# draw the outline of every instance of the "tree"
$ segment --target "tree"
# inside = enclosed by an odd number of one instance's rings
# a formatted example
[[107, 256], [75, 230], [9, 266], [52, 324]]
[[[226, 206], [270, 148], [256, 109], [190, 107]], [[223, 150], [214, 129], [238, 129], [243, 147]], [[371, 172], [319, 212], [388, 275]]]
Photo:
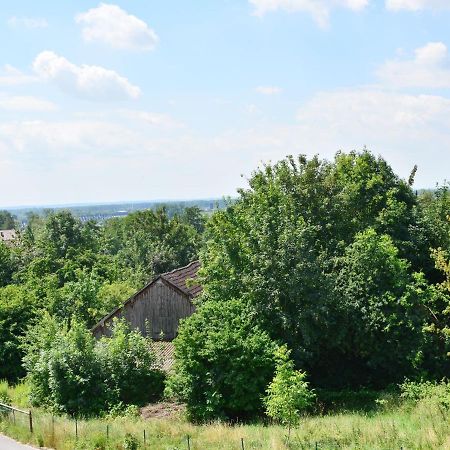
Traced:
[[[417, 302], [408, 289], [414, 271], [408, 260], [411, 253], [411, 230], [415, 225], [416, 198], [407, 182], [398, 177], [384, 160], [365, 150], [361, 152], [338, 153], [332, 162], [300, 156], [296, 159], [289, 157], [273, 165], [267, 165], [255, 171], [249, 181], [249, 188], [240, 190], [238, 199], [224, 210], [215, 213], [208, 223], [205, 240], [206, 244], [201, 256], [203, 268], [201, 274], [204, 291], [203, 300], [222, 304], [234, 298], [244, 299], [250, 306], [255, 321], [275, 340], [289, 344], [295, 364], [307, 371], [313, 383], [326, 384], [333, 380], [343, 385], [366, 384], [377, 378], [375, 371], [392, 361], [391, 356], [381, 351], [376, 355], [382, 359], [373, 366], [374, 360], [366, 352], [379, 337], [375, 350], [388, 343], [395, 337], [402, 337], [399, 346], [410, 351], [407, 340], [416, 341], [415, 317], [411, 313], [406, 324], [402, 324], [401, 313], [410, 310], [400, 302], [404, 293], [412, 303]], [[363, 234], [370, 229], [374, 234], [373, 241], [385, 244], [379, 254], [369, 245], [377, 259], [364, 254]], [[352, 314], [356, 309], [362, 321], [358, 358], [354, 358], [352, 331], [355, 327]], [[350, 273], [354, 273], [359, 284], [352, 293], [348, 290], [336, 291], [336, 282], [342, 280], [351, 281]], [[380, 273], [379, 282], [389, 281], [389, 285], [370, 283], [370, 289], [358, 298], [360, 288], [364, 288], [365, 277]], [[395, 362], [381, 383], [389, 382], [388, 378], [402, 376], [403, 367], [399, 370], [400, 361]], [[343, 360], [348, 362], [348, 371], [342, 372]], [[351, 263], [352, 257], [366, 264]], [[358, 370], [353, 370], [352, 361], [358, 364]], [[326, 379], [325, 374], [340, 374]], [[409, 352], [406, 357], [409, 362], [413, 357]], [[382, 324], [388, 328], [383, 332]]]
[[32, 295], [27, 290], [19, 286], [11, 285], [0, 289], [0, 379], [6, 379], [11, 382], [15, 382], [26, 374], [22, 366], [22, 361], [23, 353], [20, 347], [20, 339], [24, 335], [29, 324], [37, 316], [37, 307], [36, 302]]
[[299, 422], [299, 414], [307, 409], [311, 405], [316, 395], [310, 390], [307, 382], [305, 381], [306, 373], [294, 369], [294, 362], [289, 358], [290, 352], [286, 346], [282, 346], [277, 349], [275, 356], [276, 360], [276, 370], [274, 378], [267, 388], [264, 402], [266, 409], [266, 414], [273, 419], [283, 424], [288, 426], [288, 442], [290, 437], [291, 427], [295, 425]]
[[6, 210], [1, 210], [0, 213], [0, 230], [13, 229], [15, 228], [15, 222], [14, 218], [10, 212]]
[[11, 283], [13, 274], [15, 271], [17, 266], [13, 251], [12, 249], [0, 240], [0, 287], [5, 286]]
[[274, 372], [274, 351], [276, 346], [269, 336], [256, 325], [252, 314], [242, 301], [231, 300], [225, 304], [207, 303], [201, 306], [196, 313], [181, 323], [178, 336], [175, 340], [175, 368], [168, 383], [167, 394], [176, 396], [186, 403], [189, 416], [195, 421], [206, 421], [218, 418], [229, 419], [246, 419], [263, 410], [261, 398]]

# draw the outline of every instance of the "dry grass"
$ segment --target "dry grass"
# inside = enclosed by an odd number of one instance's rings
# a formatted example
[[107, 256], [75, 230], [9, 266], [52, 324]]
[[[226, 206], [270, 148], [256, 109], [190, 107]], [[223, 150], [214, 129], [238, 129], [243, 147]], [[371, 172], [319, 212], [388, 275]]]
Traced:
[[[125, 437], [128, 433], [137, 439], [140, 448], [172, 450], [188, 448], [186, 436], [190, 436], [190, 446], [191, 450], [220, 449], [231, 449], [242, 450], [240, 438], [244, 438], [244, 449], [315, 449], [317, 444], [317, 449], [369, 449], [373, 450], [412, 449], [450, 449], [450, 413], [435, 401], [423, 400], [415, 405], [409, 403], [399, 404], [394, 401], [381, 406], [376, 412], [368, 413], [351, 412], [321, 416], [309, 416], [302, 419], [300, 426], [292, 431], [290, 443], [286, 442], [286, 429], [280, 426], [248, 425], [232, 425], [217, 423], [196, 426], [181, 418], [144, 419], [139, 417], [124, 417], [105, 419], [95, 419], [78, 422], [78, 439], [75, 434], [75, 422], [67, 417], [54, 417], [39, 409], [33, 410], [34, 424], [34, 434], [28, 431], [27, 416], [16, 415], [15, 424], [11, 417], [0, 416], [0, 431], [23, 442], [60, 450], [126, 450]], [[25, 409], [27, 388], [23, 385], [6, 392], [16, 405]], [[0, 383], [0, 390], [6, 391], [6, 387]], [[146, 433], [146, 447], [144, 447], [144, 429]]]
[[[371, 414], [348, 413], [319, 417], [306, 417], [302, 420], [301, 425], [292, 432], [290, 446], [286, 442], [286, 430], [280, 426], [245, 425], [233, 426], [219, 423], [197, 426], [193, 425], [182, 419], [157, 419], [145, 420], [138, 418], [96, 419], [78, 422], [78, 440], [75, 435], [75, 422], [67, 418], [57, 417], [52, 423], [52, 416], [42, 411], [36, 410], [34, 414], [35, 431], [32, 435], [27, 431], [26, 420], [16, 417], [16, 424], [6, 419], [0, 421], [0, 431], [24, 442], [62, 450], [85, 449], [125, 449], [124, 444], [125, 435], [129, 433], [137, 438], [140, 448], [144, 448], [143, 434], [146, 430], [146, 443], [148, 449], [187, 449], [187, 436], [190, 435], [190, 449], [241, 449], [241, 438], [243, 438], [245, 449], [315, 449], [316, 442], [319, 449], [431, 449], [450, 449], [450, 415], [437, 406], [423, 401], [414, 407], [401, 406], [391, 411], [386, 410]], [[107, 426], [110, 433], [107, 438]]]

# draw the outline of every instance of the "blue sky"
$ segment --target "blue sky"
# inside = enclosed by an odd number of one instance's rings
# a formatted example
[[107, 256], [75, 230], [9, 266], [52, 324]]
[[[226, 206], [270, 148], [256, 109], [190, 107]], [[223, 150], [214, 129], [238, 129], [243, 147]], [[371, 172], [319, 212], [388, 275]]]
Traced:
[[200, 198], [233, 195], [258, 164], [298, 153], [332, 158], [336, 151], [368, 148], [386, 158], [401, 176], [407, 177], [415, 163], [419, 166], [416, 187], [431, 187], [447, 178], [450, 160], [450, 7], [449, 0], [291, 0], [153, 1], [135, 0], [101, 3], [90, 1], [66, 2], [19, 0], [2, 5], [0, 16], [0, 158], [0, 206], [138, 200]]

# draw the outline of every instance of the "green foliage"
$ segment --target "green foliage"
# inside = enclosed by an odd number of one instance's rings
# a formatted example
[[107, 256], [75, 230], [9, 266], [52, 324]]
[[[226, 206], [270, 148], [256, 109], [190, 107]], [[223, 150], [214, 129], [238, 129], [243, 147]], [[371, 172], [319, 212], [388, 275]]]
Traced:
[[256, 321], [274, 339], [288, 344], [293, 350], [293, 358], [297, 366], [306, 370], [315, 385], [332, 386], [384, 385], [402, 378], [416, 367], [423, 323], [428, 312], [417, 306], [421, 300], [409, 256], [413, 253], [412, 230], [415, 226], [416, 197], [406, 182], [395, 175], [387, 163], [367, 151], [337, 154], [333, 162], [322, 161], [315, 157], [309, 160], [304, 155], [295, 160], [291, 157], [256, 171], [249, 181], [249, 189], [241, 190], [239, 200], [213, 216], [207, 228], [206, 247], [202, 254], [204, 295], [205, 301], [224, 302], [234, 298], [242, 298], [249, 302]]
[[21, 365], [21, 361], [23, 354], [19, 346], [20, 342], [20, 337], [24, 334], [29, 323], [36, 317], [37, 311], [36, 301], [30, 293], [22, 287], [11, 285], [0, 289], [0, 379], [6, 379], [9, 381], [15, 381], [26, 374]]
[[413, 381], [406, 381], [400, 385], [401, 397], [412, 402], [416, 403], [424, 400], [431, 403], [438, 404], [450, 409], [450, 383], [447, 381], [438, 382], [434, 381], [411, 382]]
[[105, 381], [111, 394], [110, 404], [126, 404], [143, 405], [159, 398], [163, 390], [163, 376], [161, 372], [153, 369], [154, 357], [150, 350], [150, 341], [142, 336], [137, 330], [130, 330], [127, 324], [123, 321], [116, 321], [113, 326], [111, 338], [103, 337], [98, 344], [96, 351], [102, 365], [102, 369], [105, 376]]
[[201, 238], [198, 230], [202, 229], [203, 217], [198, 209], [193, 208], [172, 217], [165, 210], [137, 212], [126, 218], [115, 219], [101, 226], [91, 221], [83, 222], [68, 211], [46, 211], [43, 216], [29, 215], [27, 227], [19, 235], [13, 246], [8, 246], [0, 241], [0, 356], [8, 362], [0, 365], [0, 376], [12, 380], [25, 374], [21, 362], [22, 352], [17, 344], [26, 327], [44, 311], [54, 316], [60, 321], [75, 320], [90, 328], [103, 316], [118, 306], [157, 273], [184, 265], [197, 257], [197, 251]]
[[[341, 373], [355, 385], [360, 380], [365, 380], [376, 386], [384, 386], [413, 371], [422, 336], [421, 327], [427, 317], [420, 304], [422, 299], [416, 289], [417, 279], [410, 273], [410, 265], [406, 260], [399, 257], [399, 252], [390, 236], [379, 235], [374, 229], [370, 228], [357, 234], [353, 243], [347, 247], [343, 256], [337, 260], [336, 266], [335, 299], [339, 302], [342, 312], [342, 326], [346, 333], [337, 351], [341, 359]], [[338, 373], [332, 373], [331, 376], [338, 376]]]
[[80, 323], [73, 320], [70, 329], [66, 323], [60, 323], [46, 315], [41, 323], [32, 328], [27, 335], [24, 345], [25, 351], [24, 364], [31, 387], [31, 398], [33, 403], [46, 405], [57, 411], [73, 415], [85, 415], [94, 414], [104, 409], [107, 399], [107, 390], [102, 375], [101, 364], [95, 351], [95, 340], [89, 331]]
[[316, 396], [310, 389], [308, 384], [305, 380], [306, 374], [303, 372], [295, 370], [294, 363], [289, 357], [290, 353], [286, 346], [281, 346], [277, 351], [275, 356], [276, 360], [276, 370], [274, 378], [267, 388], [264, 402], [266, 409], [266, 414], [273, 419], [281, 423], [290, 427], [299, 423], [299, 414], [307, 409], [311, 404]]
[[276, 346], [265, 332], [256, 325], [252, 314], [242, 301], [232, 300], [224, 304], [204, 303], [195, 314], [184, 321], [174, 342], [176, 359], [175, 369], [168, 383], [167, 395], [175, 395], [186, 402], [188, 415], [196, 421], [205, 421], [217, 418], [246, 418], [263, 411], [261, 397], [274, 372], [274, 351]]
[[15, 228], [15, 222], [14, 218], [10, 212], [5, 210], [0, 210], [0, 230], [13, 229]]
[[0, 287], [6, 286], [12, 282], [12, 277], [14, 272], [16, 268], [16, 262], [14, 256], [13, 250], [2, 241], [0, 239]]
[[90, 332], [82, 323], [72, 319], [70, 328], [67, 322], [62, 323], [47, 315], [41, 322], [29, 330], [23, 345], [25, 350], [24, 365], [27, 371], [27, 377], [31, 387], [31, 399], [34, 404], [47, 406], [57, 411], [73, 415], [91, 415], [106, 411], [118, 405], [141, 404], [158, 397], [162, 391], [163, 378], [161, 373], [152, 368], [153, 358], [147, 340], [135, 331], [130, 331], [123, 322], [118, 322], [112, 330], [112, 337], [96, 341]]

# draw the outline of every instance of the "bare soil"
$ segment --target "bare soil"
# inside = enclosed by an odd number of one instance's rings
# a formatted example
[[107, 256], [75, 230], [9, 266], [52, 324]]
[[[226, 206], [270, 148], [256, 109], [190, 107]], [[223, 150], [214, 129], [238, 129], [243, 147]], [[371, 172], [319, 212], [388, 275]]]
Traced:
[[162, 419], [178, 417], [184, 413], [185, 409], [185, 405], [176, 403], [166, 402], [159, 402], [161, 403], [150, 404], [145, 406], [140, 409], [142, 419], [150, 419], [157, 418]]

